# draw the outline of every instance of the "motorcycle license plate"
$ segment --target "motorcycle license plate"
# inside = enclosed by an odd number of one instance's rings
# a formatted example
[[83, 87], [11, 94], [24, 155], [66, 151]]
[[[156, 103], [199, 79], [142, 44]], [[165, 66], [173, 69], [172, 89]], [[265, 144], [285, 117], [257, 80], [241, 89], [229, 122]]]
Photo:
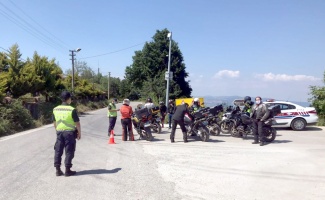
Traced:
[[151, 126], [150, 122], [146, 122], [144, 125], [144, 127], [150, 127]]
[[207, 121], [203, 121], [202, 123], [205, 127], [206, 125], [207, 127], [208, 123]]
[[158, 122], [162, 121], [160, 119], [156, 119], [157, 123]]

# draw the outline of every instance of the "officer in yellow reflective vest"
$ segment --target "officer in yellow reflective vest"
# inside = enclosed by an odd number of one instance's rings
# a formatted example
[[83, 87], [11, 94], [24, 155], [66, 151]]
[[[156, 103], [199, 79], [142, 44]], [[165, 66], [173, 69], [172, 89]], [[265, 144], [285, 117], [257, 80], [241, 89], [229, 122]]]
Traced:
[[108, 107], [108, 111], [107, 116], [109, 119], [108, 136], [110, 136], [111, 131], [114, 130], [115, 124], [116, 124], [117, 116], [117, 111], [118, 111], [120, 110], [116, 108], [116, 105], [118, 102], [116, 98], [114, 98], [111, 103], [109, 103]]
[[65, 148], [65, 168], [66, 166], [65, 176], [75, 175], [77, 171], [71, 171], [72, 164], [72, 160], [74, 156], [76, 145], [76, 138], [79, 140], [81, 137], [81, 130], [80, 121], [75, 108], [70, 106], [71, 102], [71, 94], [65, 90], [61, 95], [62, 104], [54, 108], [53, 111], [54, 126], [56, 130], [57, 136], [56, 142], [54, 148], [55, 152], [54, 161], [54, 167], [56, 167], [56, 176], [60, 176], [64, 174], [63, 173], [60, 168], [61, 164], [61, 158]]

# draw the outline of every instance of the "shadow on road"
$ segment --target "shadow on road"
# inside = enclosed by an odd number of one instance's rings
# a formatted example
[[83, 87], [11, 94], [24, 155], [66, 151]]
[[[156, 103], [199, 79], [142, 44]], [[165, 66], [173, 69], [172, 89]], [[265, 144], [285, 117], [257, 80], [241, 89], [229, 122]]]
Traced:
[[293, 141], [290, 140], [275, 140], [270, 143], [289, 143]]
[[[197, 141], [202, 142], [202, 140], [198, 137], [194, 136], [190, 136], [189, 138], [188, 136], [188, 141], [190, 142]], [[226, 142], [222, 140], [217, 140], [213, 139], [210, 137], [208, 141], [209, 143], [213, 143]]]
[[[295, 131], [295, 132], [299, 133], [297, 132], [313, 131], [322, 131], [324, 130], [320, 127], [316, 126], [306, 126], [306, 128], [304, 130], [300, 131]], [[290, 128], [278, 128], [277, 126], [276, 130], [283, 131], [294, 131]]]
[[105, 174], [116, 173], [122, 169], [120, 168], [116, 168], [111, 170], [103, 169], [94, 169], [90, 170], [78, 171], [76, 175], [77, 176], [85, 175], [98, 174]]
[[154, 137], [152, 141], [151, 142], [165, 141], [165, 139], [159, 139]]
[[82, 117], [84, 117], [88, 115], [92, 115], [90, 113], [84, 112], [80, 112], [78, 113], [79, 115], [77, 116]]

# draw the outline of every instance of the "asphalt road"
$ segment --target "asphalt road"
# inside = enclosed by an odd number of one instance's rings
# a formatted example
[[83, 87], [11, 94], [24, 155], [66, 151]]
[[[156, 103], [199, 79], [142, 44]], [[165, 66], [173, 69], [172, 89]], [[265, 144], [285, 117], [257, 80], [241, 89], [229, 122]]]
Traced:
[[[0, 138], [0, 199], [111, 199], [238, 199], [287, 200], [292, 199], [325, 199], [325, 131], [318, 127], [310, 127], [306, 131], [296, 132], [286, 129], [279, 130], [276, 140], [272, 143], [262, 147], [251, 144], [251, 139], [244, 140], [225, 135], [217, 136], [211, 136], [210, 142], [203, 142], [193, 137], [185, 145], [182, 141], [181, 130], [177, 130], [175, 143], [171, 144], [169, 138], [169, 130], [165, 127], [162, 134], [154, 134], [154, 141], [150, 142], [139, 140], [132, 142], [121, 142], [121, 128], [119, 118], [115, 130], [115, 144], [108, 144], [108, 137], [107, 133], [108, 121], [106, 114], [106, 108], [86, 114], [81, 117], [82, 137], [77, 143], [77, 148], [72, 169], [77, 171], [77, 175], [70, 177], [56, 177], [53, 163], [55, 136], [55, 131], [52, 125]], [[139, 135], [134, 135], [137, 140]]]

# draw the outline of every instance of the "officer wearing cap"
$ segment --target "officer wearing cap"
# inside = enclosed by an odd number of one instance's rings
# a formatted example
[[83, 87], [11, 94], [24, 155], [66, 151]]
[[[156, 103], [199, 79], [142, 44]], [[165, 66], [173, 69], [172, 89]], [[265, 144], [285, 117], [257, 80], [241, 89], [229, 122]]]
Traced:
[[54, 161], [54, 167], [56, 167], [56, 176], [60, 176], [64, 174], [63, 173], [60, 168], [61, 164], [61, 158], [65, 148], [65, 165], [66, 169], [65, 172], [65, 176], [75, 175], [77, 171], [71, 171], [72, 164], [72, 160], [74, 156], [76, 145], [76, 138], [79, 140], [81, 137], [81, 130], [80, 121], [76, 109], [70, 106], [71, 102], [71, 94], [65, 90], [61, 95], [62, 104], [58, 106], [53, 109], [53, 114], [54, 126], [56, 130], [57, 136], [56, 142], [54, 148], [55, 152]]
[[109, 119], [108, 136], [110, 136], [111, 131], [114, 130], [115, 124], [116, 124], [117, 116], [117, 111], [118, 111], [120, 110], [116, 108], [116, 105], [118, 102], [116, 98], [114, 98], [111, 103], [109, 103], [108, 107], [108, 111], [107, 115]]

